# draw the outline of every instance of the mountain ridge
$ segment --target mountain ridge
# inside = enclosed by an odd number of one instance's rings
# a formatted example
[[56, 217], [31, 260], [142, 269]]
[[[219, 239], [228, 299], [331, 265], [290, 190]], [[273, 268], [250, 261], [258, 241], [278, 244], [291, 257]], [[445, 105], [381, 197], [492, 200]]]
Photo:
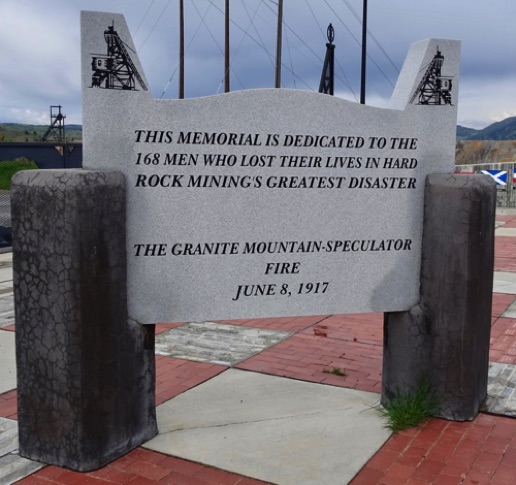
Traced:
[[460, 125], [457, 126], [457, 138], [460, 140], [516, 140], [516, 117], [510, 117], [501, 121], [493, 123], [484, 128], [479, 130], [471, 128], [464, 127]]

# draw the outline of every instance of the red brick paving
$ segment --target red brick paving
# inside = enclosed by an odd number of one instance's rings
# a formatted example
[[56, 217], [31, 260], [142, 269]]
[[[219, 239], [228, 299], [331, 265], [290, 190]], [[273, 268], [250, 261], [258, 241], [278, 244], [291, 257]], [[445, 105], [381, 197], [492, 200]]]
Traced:
[[459, 423], [435, 419], [428, 420], [422, 427], [401, 432], [391, 437], [383, 447], [369, 461], [350, 483], [354, 485], [371, 485], [436, 484], [469, 484], [514, 485], [516, 481], [516, 419], [497, 417], [481, 414], [472, 422]]
[[156, 356], [156, 405], [159, 405], [183, 392], [200, 384], [224, 371], [227, 367], [215, 364], [191, 361], [162, 356]]
[[131, 485], [155, 485], [159, 484], [190, 485], [263, 485], [268, 483], [192, 462], [176, 458], [141, 448], [137, 448], [123, 457], [106, 466], [99, 470], [87, 473], [79, 473], [52, 466], [48, 466], [16, 483], [26, 485], [106, 485], [110, 484]]
[[499, 317], [491, 327], [490, 351], [489, 356], [490, 361], [512, 364], [516, 364], [516, 319], [506, 318]]
[[366, 314], [338, 315], [330, 315], [322, 322], [306, 329], [302, 333], [306, 334], [326, 336], [333, 339], [383, 346], [383, 323], [384, 313], [368, 313]]
[[[267, 350], [238, 364], [236, 368], [254, 371], [279, 376], [326, 384], [375, 392], [381, 392], [381, 373], [383, 344], [379, 343], [374, 344], [321, 336], [309, 332], [297, 334]], [[333, 374], [334, 369], [341, 371], [345, 376]]]
[[501, 222], [499, 221], [506, 223], [501, 227], [505, 227], [508, 222], [510, 221], [514, 221], [516, 220], [516, 216], [514, 215], [509, 214], [505, 215], [500, 214], [496, 214], [496, 221], [499, 222]]
[[329, 317], [326, 314], [321, 316], [288, 317], [276, 318], [265, 318], [241, 320], [223, 320], [219, 322], [234, 325], [239, 325], [263, 329], [291, 332], [298, 332], [303, 330], [323, 321]]
[[12, 419], [17, 419], [17, 390], [12, 390], [7, 392], [0, 395], [0, 417]]
[[492, 317], [496, 318], [501, 316], [502, 313], [512, 304], [515, 299], [516, 301], [516, 295], [505, 294], [497, 293], [493, 293], [492, 304]]
[[495, 271], [516, 272], [516, 255], [514, 250], [516, 245], [515, 237], [511, 236], [495, 236], [495, 258], [494, 269]]
[[499, 227], [510, 228], [516, 228], [516, 216], [514, 215], [498, 215], [497, 213], [496, 220], [497, 221], [504, 222], [504, 224]]
[[186, 324], [183, 322], [177, 322], [173, 323], [162, 323], [156, 324], [155, 329], [156, 336], [157, 335], [167, 331], [171, 329]]

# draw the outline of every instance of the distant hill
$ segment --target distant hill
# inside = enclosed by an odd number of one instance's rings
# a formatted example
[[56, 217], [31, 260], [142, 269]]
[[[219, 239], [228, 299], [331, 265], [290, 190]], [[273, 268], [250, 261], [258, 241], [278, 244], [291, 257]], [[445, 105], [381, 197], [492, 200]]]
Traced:
[[480, 130], [477, 130], [460, 126], [457, 126], [457, 138], [460, 140], [516, 140], [516, 117], [511, 117], [502, 121], [494, 123]]
[[459, 140], [464, 140], [473, 139], [470, 137], [474, 137], [480, 130], [469, 128], [458, 125], [456, 133], [458, 141]]
[[[0, 142], [40, 142], [44, 134], [45, 134], [49, 126], [43, 125], [17, 124], [18, 123], [0, 123]], [[65, 137], [68, 142], [82, 142], [82, 125], [74, 124], [65, 125]]]

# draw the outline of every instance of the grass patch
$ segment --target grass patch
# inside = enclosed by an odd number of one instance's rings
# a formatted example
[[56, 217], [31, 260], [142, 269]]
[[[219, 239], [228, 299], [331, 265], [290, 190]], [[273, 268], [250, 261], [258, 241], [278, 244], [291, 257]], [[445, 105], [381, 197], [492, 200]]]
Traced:
[[0, 190], [10, 190], [11, 186], [11, 179], [13, 175], [19, 171], [24, 170], [31, 170], [39, 168], [36, 163], [30, 160], [23, 158], [12, 160], [0, 161]]
[[387, 421], [386, 427], [395, 433], [401, 430], [417, 426], [424, 420], [430, 417], [438, 412], [440, 407], [440, 399], [436, 396], [428, 379], [422, 379], [412, 392], [398, 392], [392, 400], [384, 405], [380, 412]]
[[323, 373], [334, 374], [332, 375], [341, 376], [345, 376], [347, 375], [345, 372], [338, 368], [333, 368], [332, 370], [326, 369], [323, 370]]

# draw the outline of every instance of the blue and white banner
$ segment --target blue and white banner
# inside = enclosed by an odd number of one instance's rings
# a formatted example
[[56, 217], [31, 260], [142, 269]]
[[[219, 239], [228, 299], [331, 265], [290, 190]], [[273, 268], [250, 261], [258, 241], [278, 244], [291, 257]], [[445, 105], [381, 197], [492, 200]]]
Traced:
[[[481, 173], [487, 175], [491, 176], [495, 181], [497, 185], [506, 186], [507, 184], [507, 171], [497, 170], [482, 170]], [[514, 178], [514, 173], [513, 176]]]

